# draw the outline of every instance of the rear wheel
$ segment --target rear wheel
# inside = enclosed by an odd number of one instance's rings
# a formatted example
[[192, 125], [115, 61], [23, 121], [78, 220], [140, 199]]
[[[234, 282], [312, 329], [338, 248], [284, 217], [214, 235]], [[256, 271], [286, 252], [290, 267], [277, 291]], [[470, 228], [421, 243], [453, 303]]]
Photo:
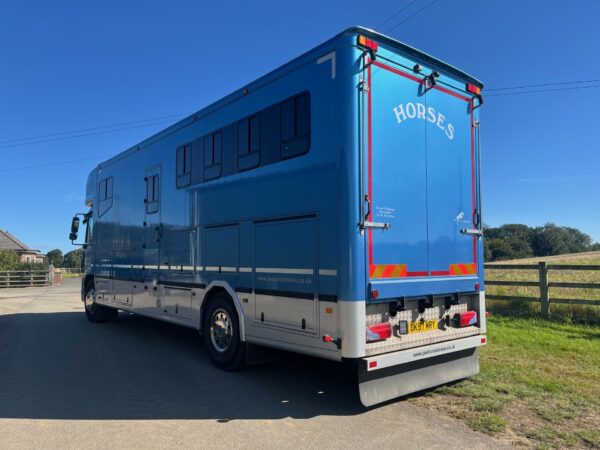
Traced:
[[96, 292], [93, 284], [91, 282], [86, 288], [84, 295], [85, 314], [88, 320], [95, 323], [102, 322], [108, 319], [112, 319], [118, 317], [118, 310], [101, 305], [96, 303]]
[[241, 341], [240, 336], [239, 321], [237, 312], [230, 298], [224, 294], [218, 293], [210, 302], [203, 318], [203, 339], [213, 363], [218, 367], [225, 370], [236, 370], [244, 366], [245, 348], [245, 344]]

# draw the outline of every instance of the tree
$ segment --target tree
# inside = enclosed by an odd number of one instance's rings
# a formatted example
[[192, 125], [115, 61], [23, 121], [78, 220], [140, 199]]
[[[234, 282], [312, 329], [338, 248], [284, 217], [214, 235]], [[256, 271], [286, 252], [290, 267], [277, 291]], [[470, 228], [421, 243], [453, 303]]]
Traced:
[[533, 230], [526, 225], [518, 224], [506, 224], [496, 228], [484, 227], [484, 234], [487, 248], [484, 255], [487, 260], [491, 261], [503, 259], [512, 259], [525, 258], [535, 256], [531, 244], [531, 238], [533, 234]]
[[600, 245], [592, 243], [592, 239], [586, 234], [575, 228], [559, 226], [549, 223], [544, 226], [533, 228], [520, 224], [506, 224], [495, 228], [484, 226], [485, 241], [484, 254], [486, 261], [527, 258], [527, 257], [556, 255], [568, 253], [575, 253], [593, 250], [600, 247]]
[[63, 267], [68, 268], [75, 268], [79, 269], [82, 265], [83, 255], [83, 249], [78, 249], [72, 251], [65, 254], [64, 257]]
[[62, 251], [58, 249], [53, 249], [47, 253], [47, 258], [49, 263], [53, 265], [55, 267], [62, 267], [64, 261], [64, 257]]
[[532, 246], [536, 256], [546, 256], [589, 251], [592, 249], [592, 241], [590, 236], [583, 233], [580, 230], [568, 227], [561, 227], [549, 222], [545, 226], [535, 228], [532, 241]]
[[0, 250], [0, 271], [4, 271], [17, 270], [19, 265], [19, 259], [18, 255], [14, 252], [9, 250]]

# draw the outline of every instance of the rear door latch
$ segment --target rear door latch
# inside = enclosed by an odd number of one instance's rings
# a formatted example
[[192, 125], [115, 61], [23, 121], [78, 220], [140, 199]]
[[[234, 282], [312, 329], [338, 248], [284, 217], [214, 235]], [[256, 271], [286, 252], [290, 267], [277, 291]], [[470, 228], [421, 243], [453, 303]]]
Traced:
[[464, 228], [460, 230], [461, 233], [467, 235], [472, 235], [481, 237], [483, 234], [482, 230], [476, 229], [470, 229]]
[[364, 224], [364, 228], [374, 228], [387, 229], [391, 228], [391, 224], [389, 223], [383, 223], [377, 222], [365, 221]]

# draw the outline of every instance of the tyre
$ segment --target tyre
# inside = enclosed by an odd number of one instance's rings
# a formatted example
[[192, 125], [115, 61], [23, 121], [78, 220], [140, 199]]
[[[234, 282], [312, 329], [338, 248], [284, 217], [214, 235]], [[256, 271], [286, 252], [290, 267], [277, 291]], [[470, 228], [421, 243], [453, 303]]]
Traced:
[[101, 305], [96, 303], [96, 292], [93, 283], [87, 285], [84, 295], [85, 315], [90, 322], [97, 323], [118, 317], [118, 310]]
[[230, 371], [239, 369], [244, 366], [245, 351], [245, 343], [241, 341], [238, 315], [233, 303], [229, 297], [222, 293], [218, 293], [211, 300], [203, 317], [203, 339], [209, 353], [211, 359], [216, 366], [224, 370]]

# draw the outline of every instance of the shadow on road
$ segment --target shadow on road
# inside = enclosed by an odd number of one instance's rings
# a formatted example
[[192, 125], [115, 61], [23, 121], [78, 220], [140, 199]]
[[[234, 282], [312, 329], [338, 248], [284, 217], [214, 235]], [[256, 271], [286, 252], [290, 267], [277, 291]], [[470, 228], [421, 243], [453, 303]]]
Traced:
[[221, 421], [248, 419], [308, 418], [321, 415], [352, 415], [365, 412], [360, 404], [354, 379], [341, 364], [318, 359], [288, 354], [276, 362], [249, 367], [240, 372], [228, 373], [214, 368], [196, 331], [122, 313], [118, 321], [101, 324], [89, 324], [82, 312], [41, 314], [12, 314], [0, 316], [0, 418], [82, 419], [213, 419]]

